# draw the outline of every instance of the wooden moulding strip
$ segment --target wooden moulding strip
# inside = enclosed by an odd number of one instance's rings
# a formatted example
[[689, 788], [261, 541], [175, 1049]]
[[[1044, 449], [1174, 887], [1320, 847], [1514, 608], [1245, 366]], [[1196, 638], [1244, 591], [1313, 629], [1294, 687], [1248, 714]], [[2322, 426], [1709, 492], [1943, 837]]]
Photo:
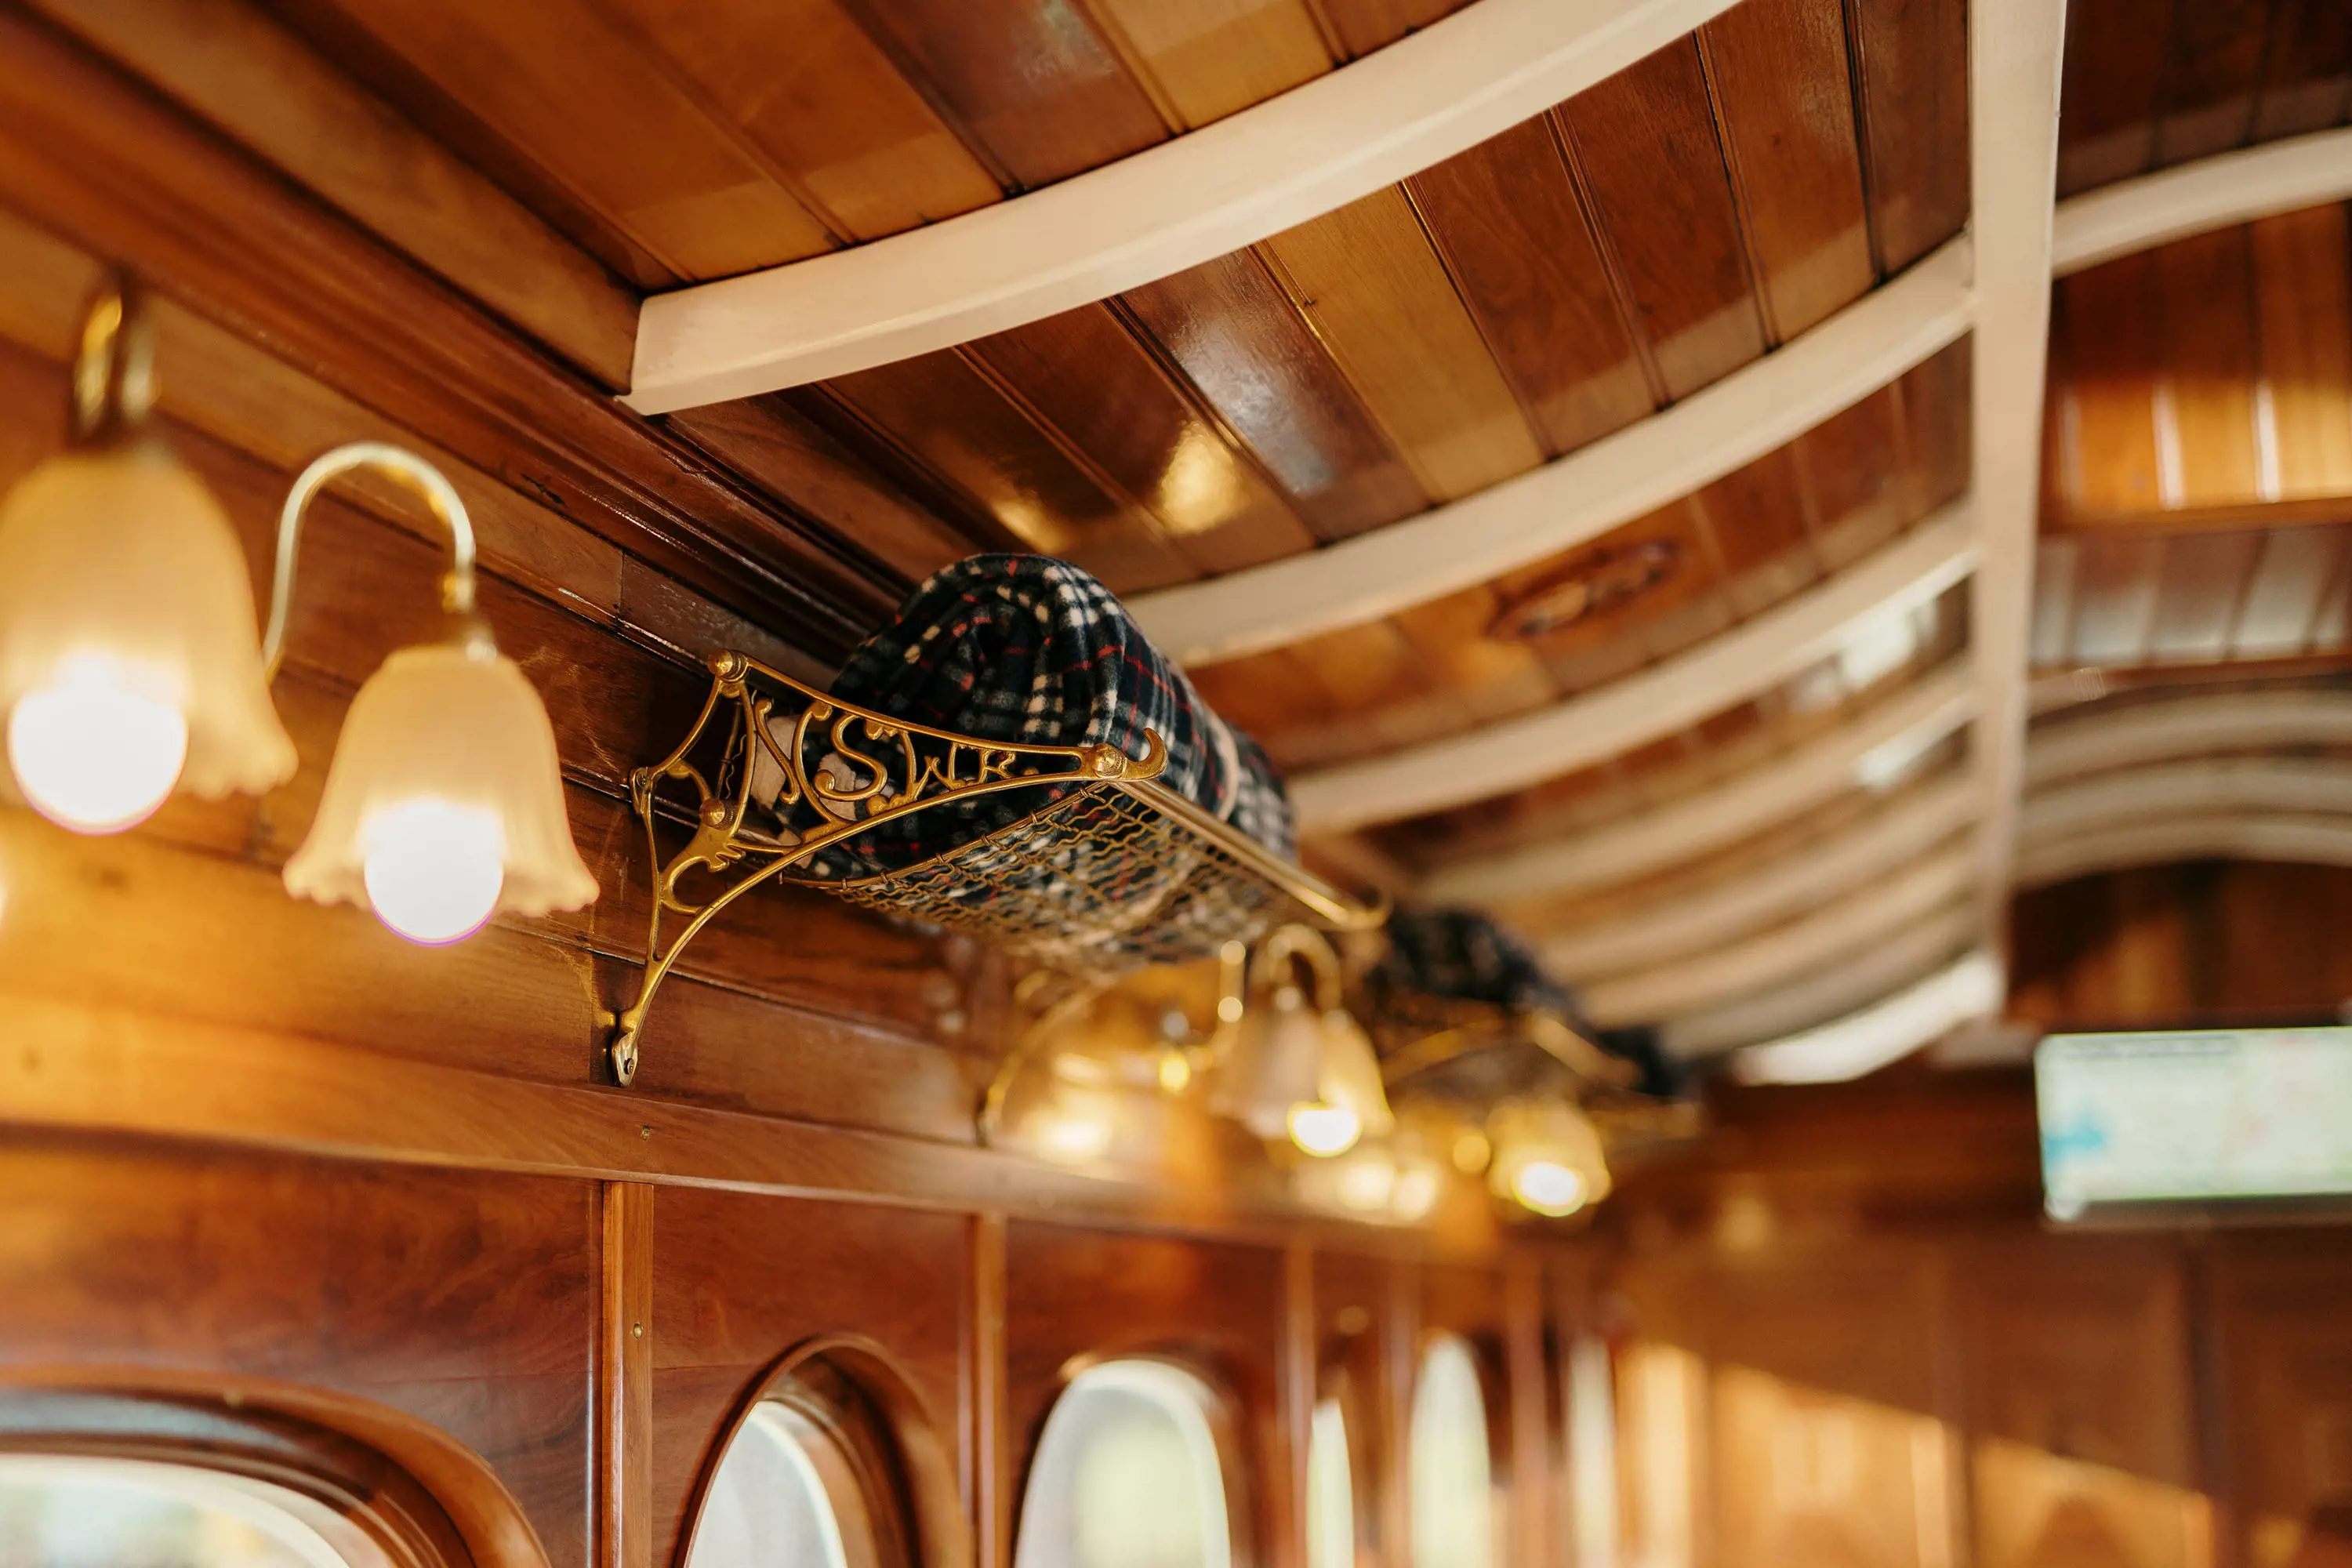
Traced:
[[1732, 0], [1481, 0], [1393, 45], [1200, 130], [1029, 194], [848, 250], [651, 297], [640, 314], [630, 406], [657, 415], [795, 386], [941, 349], [1082, 306], [1224, 255], [1345, 205], [1451, 157], [1605, 79], [1727, 10]]
[[1834, 578], [1684, 654], [1565, 702], [1456, 737], [1381, 757], [1306, 774], [1293, 783], [1292, 796], [1303, 831], [1334, 832], [1493, 798], [1637, 748], [1768, 689], [1838, 650], [1857, 627], [1879, 616], [1904, 614], [1965, 579], [1977, 564], [1977, 543], [1970, 505], [1962, 500]]
[[1132, 607], [1146, 634], [1171, 658], [1194, 665], [1237, 658], [1374, 619], [1462, 590], [1597, 537], [1752, 462], [1891, 382], [1961, 336], [1972, 317], [1969, 246], [1964, 237], [1949, 244], [1797, 340], [1659, 413], [1524, 475], [1421, 515], [1312, 552], [1199, 583], [1139, 595]]

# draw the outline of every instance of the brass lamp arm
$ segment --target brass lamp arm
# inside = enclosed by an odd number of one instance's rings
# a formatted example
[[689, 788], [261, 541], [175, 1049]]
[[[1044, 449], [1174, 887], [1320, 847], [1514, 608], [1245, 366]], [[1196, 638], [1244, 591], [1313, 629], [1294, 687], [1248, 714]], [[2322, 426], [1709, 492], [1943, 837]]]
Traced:
[[280, 667], [293, 589], [299, 536], [309, 504], [332, 479], [359, 468], [374, 468], [390, 476], [422, 499], [449, 533], [453, 563], [443, 584], [443, 608], [453, 616], [470, 616], [475, 609], [476, 544], [474, 532], [464, 503], [444, 475], [417, 454], [384, 442], [362, 441], [332, 448], [310, 463], [295, 480], [281, 509], [274, 567], [271, 606], [262, 647], [266, 679], [273, 681]]

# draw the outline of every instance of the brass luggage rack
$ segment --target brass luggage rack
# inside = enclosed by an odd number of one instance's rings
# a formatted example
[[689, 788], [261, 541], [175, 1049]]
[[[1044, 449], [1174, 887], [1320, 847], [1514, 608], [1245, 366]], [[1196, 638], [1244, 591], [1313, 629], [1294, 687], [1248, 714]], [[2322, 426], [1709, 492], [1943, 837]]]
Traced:
[[[635, 1000], [619, 1015], [609, 1052], [617, 1082], [633, 1082], [647, 1007], [686, 946], [722, 910], [753, 888], [776, 879], [820, 889], [871, 910], [963, 932], [1072, 975], [1110, 975], [1150, 963], [1190, 961], [1303, 915], [1329, 930], [1369, 930], [1385, 920], [1385, 905], [1357, 902], [1156, 781], [1167, 760], [1162, 738], [1147, 731], [1145, 756], [1133, 759], [1111, 745], [1053, 746], [982, 740], [898, 720], [835, 697], [731, 650], [709, 657], [712, 687], [689, 732], [667, 759], [632, 773], [631, 791], [655, 869], [646, 970]], [[1045, 801], [951, 847], [889, 865], [872, 831], [948, 805], [984, 809], [982, 798], [1023, 790]], [[692, 827], [690, 841], [665, 861], [659, 835], [664, 825]], [[722, 883], [700, 900], [680, 891], [689, 871]], [[661, 795], [672, 781], [693, 786], [692, 805]], [[684, 919], [665, 945], [665, 916]], [[898, 854], [921, 842], [901, 835]]]

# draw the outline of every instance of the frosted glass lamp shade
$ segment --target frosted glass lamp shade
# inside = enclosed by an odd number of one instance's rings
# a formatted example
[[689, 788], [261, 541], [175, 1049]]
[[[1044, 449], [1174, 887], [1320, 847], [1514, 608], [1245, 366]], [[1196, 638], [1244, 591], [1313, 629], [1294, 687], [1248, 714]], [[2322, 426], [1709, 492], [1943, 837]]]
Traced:
[[284, 869], [289, 891], [323, 902], [352, 902], [371, 908], [398, 933], [424, 942], [454, 942], [502, 910], [533, 916], [588, 904], [599, 890], [571, 838], [552, 728], [539, 697], [519, 668], [478, 638], [408, 647], [394, 653], [361, 689], [348, 713], [312, 830]]
[[140, 821], [178, 784], [203, 797], [268, 791], [294, 774], [297, 754], [270, 701], [259, 651], [254, 603], [245, 556], [228, 520], [207, 489], [157, 441], [72, 451], [42, 463], [0, 504], [0, 714], [7, 721], [12, 766], [21, 790], [47, 816], [82, 831], [112, 831]]
[[1490, 1116], [1486, 1131], [1494, 1149], [1487, 1177], [1493, 1193], [1534, 1212], [1558, 1217], [1601, 1201], [1611, 1191], [1612, 1180], [1598, 1131], [1580, 1109], [1565, 1100], [1522, 1100], [1506, 1102]]
[[1289, 1136], [1292, 1108], [1316, 1102], [1319, 1098], [1324, 1034], [1321, 1016], [1313, 1010], [1297, 986], [1284, 985], [1265, 1004], [1250, 1007], [1240, 1020], [1227, 1058], [1220, 1065], [1211, 1098], [1212, 1110], [1239, 1121], [1261, 1139], [1276, 1140]]
[[1378, 1057], [1363, 1028], [1345, 1012], [1336, 1008], [1325, 1014], [1318, 1098], [1325, 1104], [1352, 1113], [1362, 1136], [1381, 1137], [1392, 1131], [1396, 1122], [1386, 1097]]

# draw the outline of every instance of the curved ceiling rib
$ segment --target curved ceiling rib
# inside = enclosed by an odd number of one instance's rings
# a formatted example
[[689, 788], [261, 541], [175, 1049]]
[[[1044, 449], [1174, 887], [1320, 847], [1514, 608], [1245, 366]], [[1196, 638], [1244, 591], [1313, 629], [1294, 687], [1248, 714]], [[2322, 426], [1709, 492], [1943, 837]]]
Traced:
[[2002, 965], [1990, 952], [1979, 950], [1860, 1011], [1794, 1035], [1742, 1049], [1734, 1055], [1730, 1068], [1737, 1079], [1747, 1083], [1810, 1083], [1843, 1081], [1883, 1068], [1939, 1039], [1959, 1025], [1999, 1008], [2003, 996]]
[[2308, 206], [2352, 197], [2352, 127], [2343, 127], [2225, 153], [2076, 195], [2057, 207], [2053, 270], [2060, 278], [2167, 242]]
[[[1415, 889], [1420, 897], [1441, 903], [1484, 903], [1549, 894], [1635, 877], [1722, 847], [1861, 785], [1868, 759], [1883, 750], [1915, 757], [1966, 722], [1973, 711], [1973, 693], [1966, 665], [1956, 663], [1787, 755], [1698, 795], [1593, 832], [1442, 867]], [[1562, 963], [1571, 975], [1578, 966]]]
[[2030, 793], [2082, 774], [2192, 754], [2305, 745], [2352, 744], [2352, 693], [2304, 689], [2269, 692], [2230, 692], [2186, 696], [2047, 723], [2030, 732], [2025, 765], [2025, 785]]
[[2131, 769], [2064, 785], [2030, 796], [2021, 815], [2020, 839], [2030, 847], [2137, 823], [2194, 817], [2266, 814], [2352, 815], [2352, 770], [2337, 763], [2297, 759], [2233, 758], [2187, 762]]
[[1894, 867], [1909, 863], [1967, 825], [1973, 816], [1974, 796], [1965, 777], [1956, 775], [1910, 795], [1858, 827], [1693, 893], [1662, 900], [1544, 942], [1542, 957], [1570, 981], [1581, 982], [1664, 963], [1741, 934], [1847, 893]]
[[1966, 332], [1970, 316], [1968, 241], [1957, 239], [1785, 346], [1654, 415], [1532, 471], [1448, 505], [1306, 554], [1138, 597], [1131, 605], [1147, 636], [1181, 663], [1195, 665], [1240, 657], [1371, 620], [1475, 585], [1589, 540], [1735, 471], [1893, 381]]
[[1971, 885], [1971, 856], [1968, 845], [1958, 844], [1916, 858], [1874, 884], [1820, 908], [1810, 914], [1741, 941], [1644, 971], [1618, 976], [1586, 988], [1580, 998], [1588, 1016], [1602, 1026], [1654, 1021], [1675, 1011], [1706, 1008], [1759, 991], [1832, 963], [1964, 894]]
[[1292, 797], [1303, 830], [1331, 832], [1405, 817], [1506, 794], [1638, 747], [1759, 692], [1838, 650], [1859, 625], [1924, 604], [1969, 574], [1978, 558], [1970, 507], [1962, 500], [1837, 576], [1689, 651], [1549, 709], [1444, 741], [1305, 775], [1293, 782]]
[[2263, 814], [2221, 815], [2132, 823], [2022, 847], [2014, 880], [2020, 889], [2028, 889], [2096, 873], [2189, 859], [2217, 858], [2352, 866], [2352, 821], [2343, 817]]
[[1728, 9], [1732, 0], [1477, 0], [1476, 4], [1349, 65], [1210, 125], [1092, 171], [997, 204], [859, 247], [650, 298], [640, 315], [630, 407], [659, 414], [791, 387], [945, 348], [1107, 298], [1245, 247], [1433, 165], [1597, 83]]
[[1671, 1018], [1663, 1028], [1663, 1046], [1668, 1054], [1681, 1059], [1696, 1059], [1811, 1027], [1871, 1004], [1943, 964], [1980, 933], [1980, 921], [1976, 910], [1955, 904], [1901, 929], [1882, 933], [1851, 960], [1800, 977], [1775, 988], [1723, 1005]]

